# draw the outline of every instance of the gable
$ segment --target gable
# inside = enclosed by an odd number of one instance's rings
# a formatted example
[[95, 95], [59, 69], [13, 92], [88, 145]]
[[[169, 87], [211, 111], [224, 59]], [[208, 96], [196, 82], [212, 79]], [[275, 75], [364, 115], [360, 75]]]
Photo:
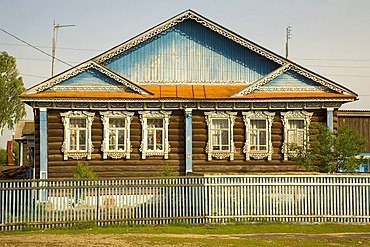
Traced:
[[127, 87], [107, 76], [96, 70], [92, 68], [86, 70], [65, 80], [58, 84], [45, 91], [126, 91]]
[[[50, 98], [61, 99], [91, 98], [95, 97], [109, 101], [113, 101], [112, 94], [117, 99], [150, 99], [181, 98], [186, 95], [190, 98], [205, 99], [251, 99], [295, 98], [294, 92], [309, 92], [300, 98], [337, 98], [344, 102], [343, 97], [352, 101], [357, 97], [355, 93], [268, 50], [224, 28], [192, 11], [188, 10], [121, 44], [79, 65], [41, 83], [29, 89], [21, 95], [24, 101]], [[218, 87], [219, 92], [225, 92], [214, 98], [217, 94], [205, 94], [205, 85]], [[187, 91], [188, 87], [181, 88], [176, 86], [190, 86], [192, 91]], [[271, 93], [287, 92], [284, 96]], [[155, 89], [159, 86], [160, 90]]]
[[285, 72], [263, 85], [259, 88], [255, 90], [255, 92], [270, 91], [304, 91], [308, 92], [311, 91], [334, 92], [334, 91], [313, 80], [303, 76], [294, 71], [290, 70]]
[[262, 77], [279, 66], [276, 62], [272, 61], [253, 51], [244, 47], [191, 19], [187, 19], [151, 38], [103, 62], [103, 65], [139, 84], [146, 84], [170, 83], [180, 84], [189, 83], [196, 84], [217, 83], [248, 84]]

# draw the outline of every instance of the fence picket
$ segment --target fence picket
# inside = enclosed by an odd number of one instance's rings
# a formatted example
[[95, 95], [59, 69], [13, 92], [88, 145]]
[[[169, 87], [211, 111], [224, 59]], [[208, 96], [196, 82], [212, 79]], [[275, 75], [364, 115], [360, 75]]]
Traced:
[[306, 222], [343, 222], [370, 223], [370, 176], [365, 175], [247, 175], [245, 176], [219, 176], [121, 179], [69, 180], [34, 180], [0, 181], [0, 230], [21, 229], [25, 226], [34, 226], [40, 228], [45, 228], [57, 226], [66, 226], [82, 222], [92, 222], [99, 225], [119, 223], [134, 224], [166, 224], [180, 221], [188, 223], [213, 223], [222, 222], [272, 220]]

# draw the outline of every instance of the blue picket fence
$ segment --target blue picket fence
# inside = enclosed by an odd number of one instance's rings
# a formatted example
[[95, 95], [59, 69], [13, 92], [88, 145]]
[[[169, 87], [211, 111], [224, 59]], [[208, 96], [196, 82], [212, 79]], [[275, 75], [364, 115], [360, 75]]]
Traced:
[[370, 222], [370, 176], [365, 174], [349, 176], [341, 175], [261, 175], [188, 177], [121, 179], [67, 180], [34, 180], [0, 181], [0, 230], [21, 229], [26, 226], [32, 226], [40, 228], [46, 228], [58, 226], [68, 226], [78, 223], [94, 223], [100, 225], [121, 223], [126, 224], [167, 224], [179, 222], [192, 223], [222, 223], [242, 221], [262, 221], [327, 222], [346, 222], [361, 223]]

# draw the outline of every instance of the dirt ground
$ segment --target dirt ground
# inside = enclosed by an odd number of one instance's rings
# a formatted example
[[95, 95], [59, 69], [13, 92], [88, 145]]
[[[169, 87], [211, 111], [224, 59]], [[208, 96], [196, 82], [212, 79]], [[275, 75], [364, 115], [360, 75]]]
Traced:
[[[359, 239], [360, 243], [362, 239], [370, 239], [370, 233], [349, 233], [317, 234], [289, 234], [285, 233], [261, 234], [242, 234], [220, 235], [207, 235], [185, 234], [163, 234], [159, 235], [155, 234], [103, 234], [97, 233], [99, 234], [8, 234], [0, 234], [0, 247], [11, 247], [15, 246], [19, 247], [34, 246], [40, 247], [53, 246], [74, 246], [78, 247], [111, 246], [144, 246], [154, 247], [159, 246], [163, 247], [172, 246], [167, 244], [154, 244], [145, 240], [146, 238], [155, 237], [164, 237], [194, 239], [242, 239], [249, 238], [268, 239], [272, 240], [278, 238], [304, 239], [305, 238], [337, 239], [346, 238], [352, 238]], [[186, 244], [182, 244], [179, 246], [199, 246], [195, 243], [187, 243]]]

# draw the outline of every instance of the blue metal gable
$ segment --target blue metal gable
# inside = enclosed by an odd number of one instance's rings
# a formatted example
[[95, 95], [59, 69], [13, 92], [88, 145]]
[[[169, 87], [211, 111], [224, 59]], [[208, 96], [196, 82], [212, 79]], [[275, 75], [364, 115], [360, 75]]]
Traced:
[[[295, 88], [306, 88], [323, 87], [321, 84], [301, 75], [294, 71], [290, 70], [289, 70], [280, 75], [268, 82], [262, 86], [261, 86], [260, 90], [263, 90], [264, 87], [273, 87], [278, 89], [279, 87], [284, 88], [291, 88], [292, 90]], [[334, 92], [328, 88], [323, 89], [328, 92]]]
[[[84, 86], [92, 88], [95, 87], [106, 87], [113, 86], [120, 87], [124, 86], [120, 83], [107, 76], [92, 68], [91, 68], [82, 72], [63, 81], [56, 86], [58, 89], [67, 88], [68, 86], [69, 91], [75, 91], [73, 88], [76, 87], [76, 91], [77, 91], [78, 91], [78, 87]], [[47, 91], [54, 91], [55, 88], [51, 88]]]
[[200, 24], [191, 19], [183, 21], [161, 33], [119, 54], [104, 62], [103, 65], [136, 83], [143, 84], [178, 83], [250, 83], [262, 77], [278, 67], [278, 64], [244, 47]]

